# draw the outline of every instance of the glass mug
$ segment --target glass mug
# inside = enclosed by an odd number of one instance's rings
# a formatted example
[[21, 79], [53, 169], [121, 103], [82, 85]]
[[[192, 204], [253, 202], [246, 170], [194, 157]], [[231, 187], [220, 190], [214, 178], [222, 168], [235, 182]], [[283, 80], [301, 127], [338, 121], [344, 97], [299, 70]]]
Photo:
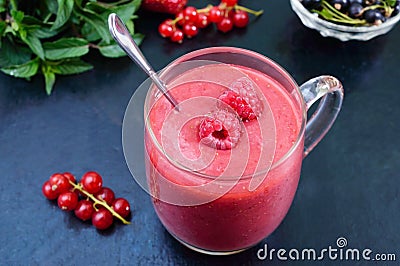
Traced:
[[[273, 232], [280, 224], [289, 210], [298, 185], [302, 160], [325, 135], [338, 115], [343, 101], [343, 91], [341, 83], [335, 77], [323, 76], [312, 79], [299, 87], [293, 79], [284, 69], [267, 57], [248, 50], [230, 47], [212, 47], [188, 53], [177, 59], [160, 72], [160, 77], [166, 84], [170, 93], [178, 102], [179, 110], [175, 109], [152, 84], [148, 90], [144, 108], [145, 129], [144, 136], [145, 169], [148, 189], [157, 215], [168, 232], [183, 244], [192, 249], [203, 253], [217, 255], [233, 254], [254, 246]], [[231, 105], [218, 99], [227, 91], [233, 91], [251, 103], [257, 118], [250, 121], [227, 115], [235, 112]], [[223, 128], [216, 126], [206, 143], [200, 136], [201, 124], [207, 118], [222, 121]], [[321, 99], [315, 112], [307, 123], [307, 110], [317, 99]]]

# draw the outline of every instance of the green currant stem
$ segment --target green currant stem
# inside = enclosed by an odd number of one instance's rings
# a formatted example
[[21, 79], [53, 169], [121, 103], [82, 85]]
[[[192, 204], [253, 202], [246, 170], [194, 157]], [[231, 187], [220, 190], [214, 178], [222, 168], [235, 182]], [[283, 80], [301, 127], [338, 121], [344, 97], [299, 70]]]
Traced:
[[226, 9], [227, 6], [226, 3], [222, 2], [224, 3], [221, 3], [217, 6], [222, 10]]
[[393, 11], [393, 10], [390, 6], [385, 0], [383, 3], [385, 12], [385, 15], [386, 17], [390, 17]]
[[256, 16], [261, 16], [259, 15], [263, 14], [263, 10], [256, 11], [245, 7], [243, 6], [236, 5], [234, 6], [235, 10], [241, 10], [246, 12], [250, 14], [252, 14]]
[[341, 18], [345, 20], [351, 20], [353, 19], [349, 17], [332, 6], [328, 3], [324, 1], [322, 4], [322, 6], [326, 8], [327, 10], [331, 12], [332, 16], [334, 16], [339, 19]]
[[322, 17], [329, 21], [336, 22], [353, 25], [365, 25], [367, 21], [358, 19], [354, 19], [341, 12], [332, 6], [327, 2], [323, 0], [322, 3], [322, 7], [325, 8], [321, 11], [315, 10], [312, 11], [318, 14]]
[[84, 190], [82, 186], [74, 183], [75, 182], [70, 181], [68, 182], [74, 187], [74, 191], [76, 189], [78, 190], [92, 200], [94, 203], [93, 205], [96, 210], [95, 205], [100, 205], [104, 207], [112, 213], [112, 215], [116, 217], [120, 220], [125, 224], [130, 224], [130, 222], [125, 220], [122, 216], [121, 216], [111, 207], [103, 200], [102, 201], [96, 198], [90, 193], [85, 190]]
[[208, 5], [204, 8], [200, 9], [197, 10], [197, 13], [206, 13], [210, 11], [210, 9], [214, 6], [210, 5]]
[[366, 21], [365, 20], [353, 21], [352, 20], [346, 21], [342, 19], [338, 19], [333, 17], [328, 20], [341, 23], [343, 23], [357, 25], [362, 25], [366, 23]]
[[368, 10], [376, 9], [381, 8], [385, 9], [385, 6], [383, 5], [373, 5], [371, 6], [370, 6], [363, 8], [363, 12], [367, 11]]
[[224, 14], [225, 18], [228, 18], [229, 16], [230, 11], [234, 8], [232, 7], [226, 7]]
[[181, 17], [177, 17], [173, 20], [172, 21], [171, 23], [174, 27], [175, 25], [178, 21], [182, 20], [182, 18]]
[[326, 13], [316, 10], [311, 11], [315, 13], [316, 13], [327, 20], [330, 21], [342, 23], [353, 25], [362, 25], [366, 24], [366, 22], [365, 20], [355, 19], [347, 19], [336, 15], [331, 13]]
[[391, 17], [392, 13], [393, 13], [394, 9], [390, 7], [388, 7], [386, 11], [384, 12], [386, 12], [386, 16], [389, 17]]

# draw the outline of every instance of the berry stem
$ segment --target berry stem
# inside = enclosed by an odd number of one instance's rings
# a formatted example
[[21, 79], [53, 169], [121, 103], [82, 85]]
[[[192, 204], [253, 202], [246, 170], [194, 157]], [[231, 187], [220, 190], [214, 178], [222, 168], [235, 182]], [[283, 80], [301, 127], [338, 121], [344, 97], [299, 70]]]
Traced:
[[343, 23], [350, 25], [363, 25], [367, 22], [364, 20], [358, 19], [354, 19], [341, 12], [329, 4], [327, 1], [323, 0], [321, 4], [323, 8], [321, 11], [317, 10], [312, 11], [318, 14], [322, 17], [329, 21]]
[[236, 10], [241, 10], [247, 12], [247, 13], [255, 15], [257, 17], [261, 15], [262, 13], [263, 15], [263, 10], [256, 11], [245, 7], [243, 6], [235, 5], [234, 8]]
[[385, 12], [385, 16], [387, 17], [391, 17], [392, 13], [394, 9], [395, 8], [393, 8], [385, 1], [383, 1], [383, 4]]
[[172, 24], [175, 28], [175, 24], [179, 21], [183, 19], [180, 17], [176, 17], [175, 19], [171, 21], [171, 26]]
[[384, 8], [385, 10], [385, 6], [383, 5], [374, 5], [366, 7], [363, 9], [363, 13], [364, 12], [368, 10], [371, 10], [380, 8]]
[[210, 5], [208, 5], [205, 7], [197, 10], [197, 13], [206, 13], [210, 11], [210, 9], [214, 6]]
[[117, 217], [119, 220], [125, 224], [130, 224], [130, 222], [126, 220], [116, 212], [113, 209], [113, 208], [108, 205], [105, 201], [101, 201], [99, 200], [90, 193], [83, 189], [81, 185], [75, 184], [74, 182], [70, 181], [69, 182], [74, 188], [78, 190], [89, 198], [94, 202], [93, 206], [95, 207], [95, 205], [100, 205], [104, 207], [109, 211], [111, 212], [113, 216]]
[[390, 17], [392, 12], [393, 12], [393, 8], [392, 8], [384, 1], [383, 0], [383, 5], [373, 5], [363, 8], [362, 13], [363, 13], [368, 10], [379, 9], [383, 9], [385, 11], [385, 15], [388, 17]]

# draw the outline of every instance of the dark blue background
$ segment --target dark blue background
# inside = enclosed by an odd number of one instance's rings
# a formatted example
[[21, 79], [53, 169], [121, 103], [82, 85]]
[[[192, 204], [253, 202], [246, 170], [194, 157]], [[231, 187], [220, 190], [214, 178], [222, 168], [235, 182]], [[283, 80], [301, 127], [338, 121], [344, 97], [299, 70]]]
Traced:
[[[336, 247], [336, 239], [341, 236], [347, 239], [349, 248], [370, 249], [375, 253], [395, 253], [400, 261], [399, 209], [400, 205], [399, 181], [400, 177], [400, 92], [399, 87], [400, 65], [400, 25], [386, 35], [367, 42], [341, 42], [335, 39], [321, 37], [317, 32], [304, 27], [290, 8], [289, 1], [246, 1], [241, 4], [257, 9], [265, 9], [264, 15], [244, 29], [222, 34], [212, 29], [202, 30], [198, 36], [179, 45], [158, 37], [157, 26], [166, 17], [142, 12], [137, 22], [137, 30], [147, 35], [141, 47], [155, 69], [160, 69], [179, 56], [195, 49], [212, 46], [237, 46], [257, 51], [277, 61], [290, 72], [299, 83], [321, 74], [333, 74], [343, 82], [346, 96], [341, 114], [329, 134], [304, 161], [300, 184], [293, 204], [285, 220], [275, 232], [256, 247], [237, 255], [225, 257], [213, 257], [195, 253], [180, 245], [164, 230], [153, 211], [149, 197], [133, 180], [125, 163], [121, 141], [121, 126], [125, 108], [136, 87], [147, 77], [127, 58], [110, 60], [93, 53], [85, 59], [95, 63], [95, 70], [80, 75], [57, 78], [55, 92], [49, 97], [44, 94], [42, 76], [27, 82], [0, 74], [0, 234], [2, 241], [0, 245], [0, 265], [198, 265], [239, 265], [262, 264], [273, 265], [286, 264], [277, 260], [261, 261], [257, 259], [257, 250], [267, 244], [271, 248], [312, 248], [319, 250], [331, 246]], [[41, 193], [41, 185], [53, 172], [70, 171], [79, 176], [89, 170], [96, 170], [103, 175], [105, 185], [113, 188], [117, 195], [129, 199], [133, 208], [132, 224], [128, 226], [117, 224], [110, 230], [99, 232], [91, 225], [80, 221], [72, 214], [62, 212], [55, 204], [45, 199]], [[330, 264], [337, 265], [345, 262], [325, 260], [321, 265]], [[350, 261], [349, 265], [366, 263]]]

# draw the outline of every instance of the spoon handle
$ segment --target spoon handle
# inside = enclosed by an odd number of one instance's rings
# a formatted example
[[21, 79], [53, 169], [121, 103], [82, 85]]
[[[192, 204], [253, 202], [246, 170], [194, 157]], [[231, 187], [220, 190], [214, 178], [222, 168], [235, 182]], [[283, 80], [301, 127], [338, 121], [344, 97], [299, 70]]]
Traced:
[[144, 56], [141, 51], [132, 38], [128, 30], [125, 25], [119, 17], [115, 13], [109, 14], [108, 21], [109, 29], [112, 36], [119, 45], [132, 60], [149, 76], [157, 87], [175, 108], [177, 108], [178, 103], [168, 92], [164, 83], [158, 76], [157, 74], [148, 62]]

